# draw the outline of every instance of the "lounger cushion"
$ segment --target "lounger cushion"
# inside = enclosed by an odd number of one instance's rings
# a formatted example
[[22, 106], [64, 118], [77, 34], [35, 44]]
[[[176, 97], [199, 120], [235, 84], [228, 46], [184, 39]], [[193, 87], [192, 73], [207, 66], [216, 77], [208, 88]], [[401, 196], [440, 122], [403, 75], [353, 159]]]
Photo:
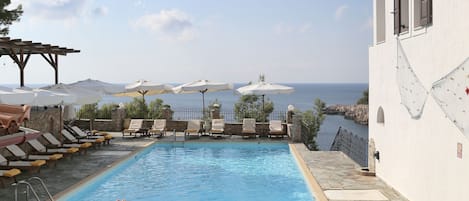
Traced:
[[42, 166], [46, 164], [46, 161], [44, 160], [36, 160], [31, 162], [30, 161], [31, 166], [36, 166], [34, 167]]
[[63, 154], [54, 154], [50, 156], [49, 159], [50, 160], [57, 160], [63, 158]]
[[22, 172], [18, 169], [15, 168], [11, 169], [10, 170], [4, 171], [2, 176], [7, 177], [13, 177], [21, 173]]
[[67, 151], [67, 153], [75, 153], [79, 151], [79, 149], [74, 147], [70, 148], [68, 148]]
[[81, 143], [80, 148], [88, 148], [92, 146], [92, 143], [88, 142], [82, 144]]

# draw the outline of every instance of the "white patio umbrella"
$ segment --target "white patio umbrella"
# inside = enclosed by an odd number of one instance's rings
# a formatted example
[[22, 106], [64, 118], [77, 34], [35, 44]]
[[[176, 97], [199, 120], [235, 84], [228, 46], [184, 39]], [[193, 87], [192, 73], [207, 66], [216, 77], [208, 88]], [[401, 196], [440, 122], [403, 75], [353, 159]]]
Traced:
[[74, 87], [78, 87], [89, 90], [94, 91], [100, 92], [100, 93], [109, 95], [110, 94], [114, 94], [118, 93], [125, 92], [125, 88], [124, 85], [114, 84], [101, 81], [100, 80], [86, 79], [69, 84], [67, 85]]
[[71, 94], [67, 94], [54, 92], [42, 89], [34, 89], [27, 87], [20, 87], [22, 88], [13, 89], [14, 92], [24, 93], [26, 92], [30, 92], [34, 94], [34, 98], [32, 102], [28, 104], [30, 105], [37, 106], [60, 105], [64, 105], [73, 104], [76, 100], [76, 96]]
[[273, 84], [265, 82], [262, 76], [259, 82], [255, 84], [253, 84], [238, 88], [236, 91], [238, 94], [245, 95], [261, 95], [262, 97], [262, 112], [264, 112], [264, 99], [266, 94], [288, 94], [294, 92], [294, 89], [291, 87], [277, 84]]
[[122, 96], [137, 97], [142, 96], [143, 100], [144, 102], [145, 100], [145, 95], [155, 95], [160, 94], [173, 93], [173, 89], [172, 91], [173, 86], [166, 84], [157, 83], [145, 80], [139, 80], [135, 82], [125, 86], [125, 92], [114, 94], [114, 96]]
[[233, 85], [229, 83], [217, 82], [206, 80], [199, 80], [195, 81], [180, 85], [172, 89], [177, 93], [196, 93], [200, 92], [202, 95], [203, 111], [203, 117], [205, 117], [205, 105], [204, 94], [207, 92], [213, 92], [220, 91], [229, 90], [233, 89]]
[[11, 89], [6, 87], [0, 87], [0, 103], [5, 104], [18, 105], [25, 104], [29, 104], [33, 101], [34, 97], [34, 93], [30, 92], [15, 92]]
[[73, 95], [77, 98], [73, 104], [76, 105], [80, 105], [96, 103], [100, 101], [103, 95], [96, 91], [88, 90], [87, 89], [75, 86], [72, 86], [60, 83], [61, 84], [52, 85], [40, 88], [43, 89], [48, 90], [54, 92]]

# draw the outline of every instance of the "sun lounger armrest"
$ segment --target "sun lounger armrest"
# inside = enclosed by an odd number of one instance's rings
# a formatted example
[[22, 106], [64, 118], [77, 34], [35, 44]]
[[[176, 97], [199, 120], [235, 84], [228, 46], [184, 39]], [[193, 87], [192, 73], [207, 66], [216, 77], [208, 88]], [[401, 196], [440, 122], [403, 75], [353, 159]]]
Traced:
[[13, 177], [20, 174], [22, 172], [18, 169], [15, 168], [11, 169], [7, 171], [4, 172], [2, 176], [7, 177]]

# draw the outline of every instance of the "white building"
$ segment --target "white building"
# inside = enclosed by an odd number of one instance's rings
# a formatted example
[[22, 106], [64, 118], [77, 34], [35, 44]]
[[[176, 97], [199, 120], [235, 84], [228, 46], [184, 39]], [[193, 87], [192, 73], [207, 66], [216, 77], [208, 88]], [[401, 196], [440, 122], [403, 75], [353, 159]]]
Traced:
[[464, 63], [469, 56], [469, 0], [374, 0], [374, 39], [369, 51], [369, 84], [370, 88], [369, 113], [369, 137], [371, 151], [379, 151], [379, 160], [370, 160], [370, 169], [376, 171], [376, 175], [411, 201], [469, 201], [469, 62]]

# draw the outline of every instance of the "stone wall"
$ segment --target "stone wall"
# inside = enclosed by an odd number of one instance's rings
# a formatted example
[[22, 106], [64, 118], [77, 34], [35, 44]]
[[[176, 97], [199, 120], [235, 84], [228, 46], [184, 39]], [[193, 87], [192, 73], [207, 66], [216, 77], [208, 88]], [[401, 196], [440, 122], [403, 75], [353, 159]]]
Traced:
[[23, 126], [44, 132], [50, 132], [55, 134], [59, 133], [60, 129], [60, 110], [59, 108], [47, 107], [48, 108], [42, 107], [35, 107], [31, 109], [30, 118], [30, 119], [24, 122]]
[[357, 123], [364, 125], [368, 125], [368, 105], [358, 104], [360, 105], [333, 105], [329, 106], [324, 110], [325, 114], [334, 115], [344, 115], [345, 118], [354, 120]]

